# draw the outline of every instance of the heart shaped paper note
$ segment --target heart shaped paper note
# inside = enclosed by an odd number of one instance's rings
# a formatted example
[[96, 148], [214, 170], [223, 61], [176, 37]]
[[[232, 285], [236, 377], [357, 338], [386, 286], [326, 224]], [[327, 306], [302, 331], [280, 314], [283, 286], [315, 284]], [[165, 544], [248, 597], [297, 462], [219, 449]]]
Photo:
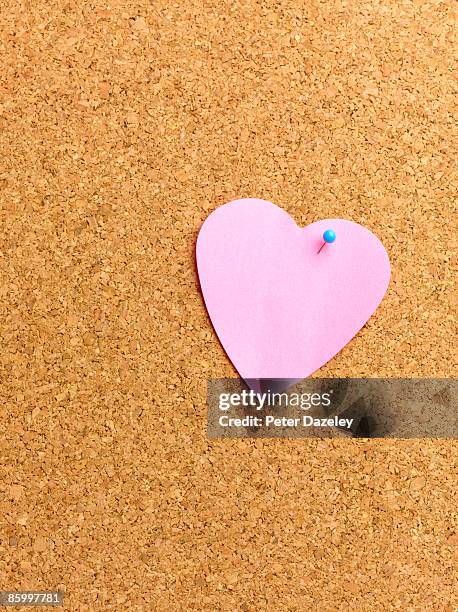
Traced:
[[[380, 240], [367, 229], [357, 223], [340, 219], [320, 220], [304, 228], [299, 228], [287, 213], [272, 203], [257, 199], [240, 199], [219, 207], [205, 221], [199, 233], [196, 250], [199, 279], [209, 315], [224, 349], [243, 379], [280, 379], [301, 380], [317, 370], [343, 348], [369, 319], [383, 298], [389, 283], [390, 267], [388, 256]], [[331, 228], [337, 236], [334, 243], [323, 246], [323, 232]]]

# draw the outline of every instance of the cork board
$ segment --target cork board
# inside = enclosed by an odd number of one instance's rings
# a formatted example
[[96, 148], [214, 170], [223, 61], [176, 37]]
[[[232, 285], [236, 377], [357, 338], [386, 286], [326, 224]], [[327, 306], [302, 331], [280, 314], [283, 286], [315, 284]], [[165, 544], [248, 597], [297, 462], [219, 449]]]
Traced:
[[456, 132], [452, 2], [339, 0], [296, 2], [166, 2], [9, 0], [0, 12], [2, 71], [0, 78], [1, 314], [0, 589], [65, 589], [65, 610], [453, 610], [458, 606], [456, 585], [457, 543], [456, 443], [431, 440], [207, 440], [205, 394], [208, 377], [236, 376], [210, 326], [196, 282], [193, 245], [201, 223], [216, 206], [241, 196], [275, 201], [303, 226], [319, 218], [347, 217], [375, 231], [389, 251], [394, 276], [382, 307], [351, 343], [319, 373], [323, 376], [455, 377], [456, 373], [455, 296], [455, 186], [452, 165]]

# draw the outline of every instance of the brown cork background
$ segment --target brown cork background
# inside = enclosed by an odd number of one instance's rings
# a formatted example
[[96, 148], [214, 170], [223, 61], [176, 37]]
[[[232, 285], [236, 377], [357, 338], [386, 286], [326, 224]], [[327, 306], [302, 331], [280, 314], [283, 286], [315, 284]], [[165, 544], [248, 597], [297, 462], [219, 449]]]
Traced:
[[217, 206], [238, 197], [258, 197], [280, 204], [301, 226], [324, 217], [343, 217], [366, 225], [382, 239], [392, 260], [393, 278], [383, 303], [359, 335], [318, 374], [322, 376], [450, 377], [456, 375], [455, 279], [456, 187], [453, 166], [456, 149], [454, 17], [450, 0], [203, 1], [145, 1], [7, 0], [1, 6], [0, 137], [1, 274], [0, 435], [0, 589], [65, 589], [67, 610], [344, 611], [457, 610], [457, 444], [449, 440], [208, 440], [206, 433], [206, 379], [236, 375], [209, 324], [195, 277], [194, 242], [203, 220]]

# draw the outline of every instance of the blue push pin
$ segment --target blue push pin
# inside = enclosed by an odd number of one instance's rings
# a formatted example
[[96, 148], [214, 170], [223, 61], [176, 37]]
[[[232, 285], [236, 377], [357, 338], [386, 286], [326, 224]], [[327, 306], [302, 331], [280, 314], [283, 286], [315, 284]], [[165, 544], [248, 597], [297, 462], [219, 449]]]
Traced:
[[331, 244], [332, 243], [336, 240], [336, 235], [334, 231], [329, 229], [330, 230], [326, 230], [323, 234], [323, 239], [324, 241], [318, 252], [318, 254], [320, 253], [323, 248], [327, 243]]

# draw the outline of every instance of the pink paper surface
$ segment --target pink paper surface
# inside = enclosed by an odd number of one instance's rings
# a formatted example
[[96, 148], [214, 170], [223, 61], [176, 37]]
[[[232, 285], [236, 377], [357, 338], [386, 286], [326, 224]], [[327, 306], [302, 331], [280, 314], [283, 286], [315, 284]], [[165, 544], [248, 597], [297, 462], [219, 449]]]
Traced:
[[[390, 265], [386, 251], [377, 237], [361, 225], [342, 219], [321, 220], [301, 229], [287, 213], [272, 203], [257, 199], [242, 199], [223, 205], [210, 214], [200, 230], [196, 250], [198, 272], [205, 303], [214, 328], [225, 350], [235, 367], [243, 378], [278, 378], [301, 379], [312, 374], [342, 349], [370, 318], [385, 294], [390, 279]], [[323, 232], [328, 229], [334, 230], [337, 237], [334, 243], [325, 245], [319, 254]]]

